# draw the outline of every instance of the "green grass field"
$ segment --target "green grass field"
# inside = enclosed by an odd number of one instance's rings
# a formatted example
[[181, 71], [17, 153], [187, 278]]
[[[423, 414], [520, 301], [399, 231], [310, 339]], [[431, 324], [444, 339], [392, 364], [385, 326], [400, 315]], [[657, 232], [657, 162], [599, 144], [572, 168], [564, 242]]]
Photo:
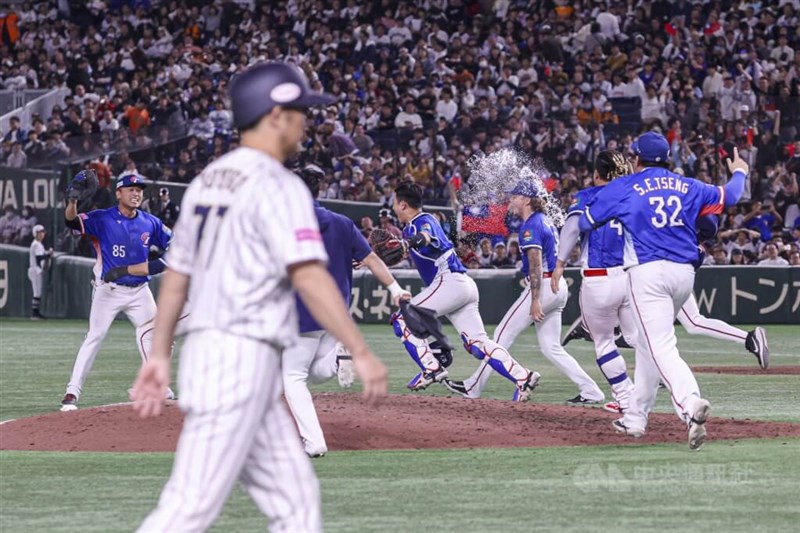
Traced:
[[[422, 529], [441, 531], [600, 531], [657, 530], [794, 531], [800, 517], [796, 488], [800, 482], [800, 439], [709, 442], [699, 453], [690, 453], [684, 443], [640, 446], [353, 452], [332, 452], [315, 463], [323, 488], [326, 531], [410, 531]], [[170, 471], [172, 454], [128, 454], [0, 452], [0, 531], [132, 531], [152, 507]], [[85, 332], [85, 321], [50, 321], [42, 323], [4, 319], [0, 323], [0, 421], [57, 410], [77, 349]], [[714, 416], [800, 422], [800, 379], [796, 376], [747, 376], [698, 374], [702, 391], [713, 402]], [[131, 326], [118, 321], [110, 332], [85, 387], [80, 407], [123, 402], [139, 363]], [[689, 337], [679, 328], [681, 349], [691, 365], [755, 365], [755, 359], [740, 346], [702, 337]], [[561, 403], [576, 390], [536, 352], [535, 336], [529, 332], [519, 339], [512, 353], [544, 375], [535, 397], [538, 402]], [[362, 329], [390, 369], [391, 392], [401, 393], [415, 369], [387, 326], [367, 326]], [[237, 489], [213, 531], [264, 531], [265, 521], [245, 495]], [[767, 327], [774, 366], [799, 364], [800, 328], [787, 326]], [[600, 384], [601, 380], [589, 342], [571, 343], [570, 351]], [[477, 362], [459, 351], [450, 374], [460, 378], [469, 374]], [[486, 392], [488, 397], [509, 398], [512, 390], [502, 379], [495, 378]], [[657, 410], [670, 413], [671, 407], [662, 393]], [[316, 390], [337, 390], [334, 382]], [[422, 394], [444, 394], [442, 387]]]

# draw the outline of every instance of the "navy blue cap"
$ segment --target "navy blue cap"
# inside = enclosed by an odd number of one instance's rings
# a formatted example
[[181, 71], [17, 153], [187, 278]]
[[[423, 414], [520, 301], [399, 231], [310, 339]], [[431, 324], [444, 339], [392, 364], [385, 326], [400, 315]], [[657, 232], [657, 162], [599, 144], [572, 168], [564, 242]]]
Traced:
[[518, 182], [514, 187], [514, 188], [508, 191], [509, 194], [522, 196], [530, 198], [539, 197], [540, 192], [537, 186], [532, 182], [523, 180]]
[[643, 134], [634, 141], [631, 148], [633, 152], [641, 161], [654, 162], [667, 162], [670, 154], [670, 147], [668, 142], [663, 135], [651, 131]]
[[116, 183], [116, 189], [127, 187], [138, 187], [144, 190], [147, 186], [146, 181], [142, 176], [135, 174], [126, 174], [119, 178]]
[[312, 91], [305, 73], [295, 65], [277, 61], [253, 65], [232, 79], [230, 87], [230, 99], [232, 108], [234, 125], [238, 128], [248, 127], [277, 106], [304, 108], [329, 105], [337, 100], [331, 95]]

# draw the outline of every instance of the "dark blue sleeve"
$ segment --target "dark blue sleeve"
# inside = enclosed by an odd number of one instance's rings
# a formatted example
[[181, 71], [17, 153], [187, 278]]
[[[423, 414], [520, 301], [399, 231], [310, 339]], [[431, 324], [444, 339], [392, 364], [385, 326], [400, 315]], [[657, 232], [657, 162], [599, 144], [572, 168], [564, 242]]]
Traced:
[[357, 261], [362, 261], [373, 251], [365, 238], [352, 221], [349, 220], [350, 226], [352, 249], [352, 257]]

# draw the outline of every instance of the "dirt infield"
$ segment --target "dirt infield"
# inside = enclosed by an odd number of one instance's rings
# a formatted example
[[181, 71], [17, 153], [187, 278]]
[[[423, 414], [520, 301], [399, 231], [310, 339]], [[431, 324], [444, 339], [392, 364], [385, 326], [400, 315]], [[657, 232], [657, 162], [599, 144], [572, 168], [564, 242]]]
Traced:
[[699, 373], [731, 374], [740, 375], [800, 375], [800, 365], [794, 366], [776, 366], [765, 370], [752, 366], [697, 366], [692, 368], [694, 372]]
[[[497, 400], [467, 400], [458, 398], [405, 395], [392, 395], [377, 409], [366, 409], [357, 394], [349, 393], [315, 394], [315, 400], [330, 450], [362, 450], [590, 445], [668, 442], [684, 442], [687, 430], [674, 415], [658, 414], [653, 416], [648, 433], [643, 439], [634, 440], [615, 433], [609, 423], [617, 416], [595, 408], [570, 407], [547, 404], [518, 404]], [[11, 450], [146, 452], [174, 451], [183, 417], [176, 405], [170, 405], [162, 416], [149, 420], [138, 419], [128, 404], [86, 409], [64, 413], [56, 412], [0, 424], [0, 449]], [[800, 437], [800, 424], [761, 422], [713, 418], [709, 423], [710, 438], [715, 440], [751, 438]]]

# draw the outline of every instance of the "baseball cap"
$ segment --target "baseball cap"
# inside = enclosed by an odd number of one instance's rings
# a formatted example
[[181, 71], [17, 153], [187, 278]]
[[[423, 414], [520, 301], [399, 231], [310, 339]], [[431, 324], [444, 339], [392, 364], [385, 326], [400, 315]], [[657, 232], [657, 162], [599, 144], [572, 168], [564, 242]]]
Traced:
[[135, 174], [126, 174], [118, 179], [116, 183], [116, 189], [119, 189], [127, 187], [138, 187], [144, 190], [147, 186], [145, 180], [142, 176]]
[[38, 224], [33, 227], [32, 232], [35, 235], [41, 232], [45, 231], [44, 225]]
[[539, 189], [532, 182], [528, 181], [519, 181], [511, 190], [507, 191], [509, 194], [523, 196], [531, 198], [538, 197], [539, 195]]
[[639, 136], [633, 143], [631, 147], [632, 151], [641, 161], [656, 162], [665, 162], [668, 160], [670, 153], [669, 143], [663, 135], [651, 131]]
[[379, 217], [383, 218], [384, 217], [391, 218], [392, 215], [390, 210], [387, 208], [381, 208], [379, 212]]
[[169, 190], [165, 187], [161, 187], [159, 190], [159, 194], [163, 195], [169, 193]]

